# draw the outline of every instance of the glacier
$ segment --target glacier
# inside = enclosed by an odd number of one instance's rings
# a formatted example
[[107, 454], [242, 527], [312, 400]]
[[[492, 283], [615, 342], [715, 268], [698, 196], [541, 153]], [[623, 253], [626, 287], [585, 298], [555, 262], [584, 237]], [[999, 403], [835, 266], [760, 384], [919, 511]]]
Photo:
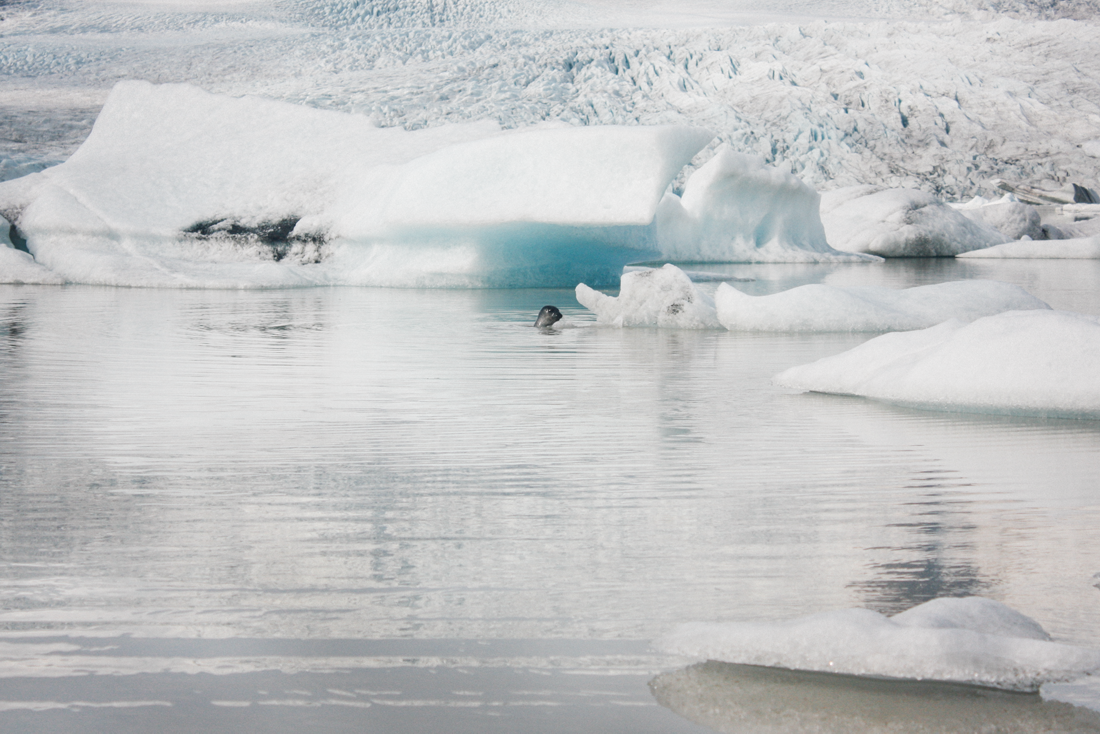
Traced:
[[888, 678], [961, 683], [1017, 691], [1037, 691], [1043, 684], [1071, 680], [1100, 670], [1100, 650], [1057, 643], [1034, 620], [998, 602], [981, 597], [934, 599], [890, 617], [862, 608], [824, 612], [797, 619], [777, 622], [686, 623], [654, 643], [661, 650], [691, 658], [789, 669]]
[[1100, 321], [1093, 317], [1061, 310], [1008, 311], [966, 324], [955, 319], [925, 330], [884, 334], [846, 352], [786, 370], [772, 378], [776, 385], [797, 390], [860, 396], [929, 409], [1089, 419], [1100, 419], [1100, 382], [1096, 377], [1096, 366], [1100, 361]]
[[858, 286], [846, 287], [817, 284], [805, 285], [768, 295], [755, 296], [744, 293], [723, 281], [712, 293], [671, 263], [657, 269], [635, 269], [622, 275], [619, 296], [608, 296], [582, 283], [575, 288], [577, 302], [597, 315], [598, 324], [615, 327], [714, 328], [751, 332], [860, 332], [921, 330], [949, 320], [970, 321], [1007, 311], [1050, 308], [1019, 286], [994, 281], [978, 280], [956, 281], [898, 290], [879, 286]]

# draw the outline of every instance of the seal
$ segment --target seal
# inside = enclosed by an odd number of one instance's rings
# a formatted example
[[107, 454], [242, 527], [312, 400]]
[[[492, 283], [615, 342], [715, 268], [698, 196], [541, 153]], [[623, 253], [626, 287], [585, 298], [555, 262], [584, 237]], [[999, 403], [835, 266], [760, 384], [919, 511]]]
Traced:
[[554, 306], [548, 305], [543, 307], [539, 313], [534, 325], [536, 327], [548, 327], [562, 319], [562, 313]]

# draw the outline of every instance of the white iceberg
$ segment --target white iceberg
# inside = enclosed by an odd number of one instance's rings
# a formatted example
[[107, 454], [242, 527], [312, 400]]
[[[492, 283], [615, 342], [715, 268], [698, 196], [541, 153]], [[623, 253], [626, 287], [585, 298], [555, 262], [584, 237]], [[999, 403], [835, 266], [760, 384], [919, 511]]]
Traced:
[[70, 281], [128, 285], [262, 285], [333, 284], [480, 286], [573, 285], [584, 277], [615, 278], [625, 263], [657, 255], [653, 223], [659, 202], [675, 175], [713, 137], [710, 132], [684, 126], [582, 127], [553, 126], [502, 132], [494, 122], [451, 125], [415, 131], [375, 127], [368, 118], [259, 99], [216, 96], [188, 86], [126, 82], [116, 85], [85, 144], [64, 164], [0, 185], [0, 212], [16, 223], [37, 261]]
[[599, 292], [582, 283], [576, 286], [576, 295], [578, 302], [596, 314], [598, 323], [613, 326], [647, 326], [685, 328], [719, 328], [719, 324], [713, 300], [700, 291], [683, 271], [671, 264], [667, 264], [661, 268], [633, 270], [622, 275], [620, 293], [616, 298]]
[[1005, 194], [1001, 199], [990, 201], [978, 196], [963, 204], [948, 204], [954, 209], [973, 221], [998, 231], [1009, 241], [1026, 238], [1035, 239], [1043, 239], [1043, 233], [1041, 217], [1037, 207], [1020, 202], [1013, 194]]
[[990, 259], [1100, 259], [1100, 235], [1095, 236], [1052, 240], [1020, 240], [957, 255], [961, 258]]
[[830, 245], [839, 250], [872, 254], [884, 257], [947, 257], [1005, 242], [1008, 238], [995, 229], [970, 219], [930, 194], [913, 189], [885, 189], [875, 186], [854, 186], [823, 193], [821, 197], [821, 217]]
[[1019, 691], [1037, 691], [1044, 683], [1069, 680], [1100, 670], [1100, 650], [1052, 642], [1037, 622], [997, 602], [979, 597], [936, 599], [889, 618], [866, 608], [826, 612], [788, 621], [731, 623], [691, 623], [682, 625], [654, 644], [665, 652], [703, 660], [872, 677], [960, 683]]
[[698, 262], [829, 262], [879, 259], [839, 252], [828, 245], [819, 214], [820, 197], [815, 190], [788, 172], [766, 165], [762, 157], [736, 153], [725, 147], [688, 178], [682, 197], [667, 193], [658, 212], [658, 238], [662, 256], [672, 260]]
[[765, 296], [750, 296], [724, 283], [718, 286], [715, 301], [718, 321], [729, 330], [772, 332], [846, 332], [901, 331], [927, 328], [951, 319], [969, 321], [1010, 310], [1045, 309], [1050, 307], [1018, 286], [994, 281], [969, 280], [943, 283], [900, 290], [877, 286], [839, 287], [822, 284], [812, 284]]
[[933, 409], [1100, 419], [1100, 381], [1097, 377], [1097, 366], [1100, 362], [1100, 320], [1068, 311], [1012, 311], [979, 319], [968, 325], [955, 319], [925, 330], [885, 334], [846, 352], [786, 370], [772, 379], [776, 385], [800, 390], [860, 396]]
[[1047, 304], [1014, 285], [993, 281], [975, 280], [951, 282], [900, 290], [874, 286], [838, 287], [820, 284], [808, 285], [765, 296], [750, 296], [722, 282], [712, 298], [683, 271], [669, 263], [659, 269], [632, 269], [621, 277], [620, 295], [608, 296], [582, 283], [575, 288], [578, 302], [597, 315], [598, 324], [621, 327], [628, 326], [683, 328], [724, 328], [735, 331], [786, 332], [854, 332], [922, 329], [952, 319], [969, 321], [1010, 310], [1048, 309]]

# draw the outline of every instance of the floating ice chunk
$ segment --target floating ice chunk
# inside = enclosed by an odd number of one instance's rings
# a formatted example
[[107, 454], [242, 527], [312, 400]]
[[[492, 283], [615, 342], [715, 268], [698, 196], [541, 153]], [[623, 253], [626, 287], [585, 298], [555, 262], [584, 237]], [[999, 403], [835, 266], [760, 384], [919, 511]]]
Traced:
[[0, 211], [18, 224], [36, 260], [71, 281], [129, 285], [252, 286], [355, 283], [377, 285], [454, 286], [564, 286], [586, 279], [609, 282], [626, 263], [656, 256], [654, 220], [660, 198], [679, 171], [712, 136], [711, 132], [680, 126], [570, 128], [562, 126], [503, 132], [492, 121], [414, 130], [376, 128], [368, 118], [259, 99], [216, 96], [188, 86], [124, 82], [115, 86], [88, 139], [65, 164], [0, 185]]
[[973, 221], [996, 230], [1002, 234], [1006, 240], [1017, 240], [1027, 237], [1033, 239], [1043, 239], [1043, 233], [1041, 217], [1036, 207], [1021, 202], [1013, 195], [1007, 194], [999, 200], [990, 202], [980, 197], [975, 197], [965, 204], [948, 205]]
[[1014, 259], [1100, 259], [1100, 235], [1097, 236], [1051, 240], [1022, 240], [994, 246], [961, 254], [957, 257], [968, 258]]
[[657, 702], [688, 719], [716, 731], [731, 734], [850, 734], [854, 732], [888, 732], [892, 734], [943, 734], [947, 732], [996, 732], [1000, 734], [1033, 734], [1041, 732], [1084, 734], [1100, 732], [1100, 713], [1062, 700], [1050, 700], [1049, 692], [1058, 687], [1060, 696], [1070, 687], [1081, 687], [1082, 682], [1044, 685], [1041, 696], [967, 685], [870, 678], [739, 665], [711, 661], [658, 675], [649, 684]]
[[901, 290], [873, 286], [859, 287], [838, 287], [821, 284], [806, 285], [767, 296], [750, 296], [724, 283], [719, 285], [715, 297], [718, 321], [729, 330], [792, 332], [819, 331], [859, 332], [866, 331], [901, 331], [927, 328], [953, 318], [968, 321], [1009, 310], [1046, 309], [1048, 305], [1017, 286], [994, 281], [970, 280], [944, 283]]
[[778, 385], [801, 390], [861, 396], [935, 409], [1100, 419], [1100, 382], [1097, 378], [1097, 366], [1100, 362], [1100, 320], [1066, 311], [1013, 311], [979, 319], [968, 325], [955, 319], [925, 330], [881, 335], [847, 352], [783, 371], [772, 380]]
[[766, 165], [761, 157], [736, 153], [725, 147], [688, 178], [682, 197], [667, 193], [657, 213], [658, 242], [663, 256], [672, 260], [703, 262], [835, 262], [856, 259], [849, 253], [841, 253], [828, 246], [818, 211], [820, 198], [816, 191], [791, 174]]
[[855, 186], [824, 193], [821, 200], [821, 218], [830, 244], [839, 250], [868, 253], [886, 257], [948, 257], [964, 252], [1003, 243], [1008, 239], [996, 230], [970, 219], [927, 193], [908, 189], [884, 189], [873, 186]]
[[672, 265], [668, 264], [659, 269], [633, 270], [622, 275], [619, 297], [609, 296], [594, 290], [583, 283], [576, 286], [576, 296], [579, 303], [595, 313], [599, 323], [614, 326], [653, 326], [683, 328], [716, 328], [720, 326], [712, 299], [700, 292], [684, 272]]
[[963, 683], [1019, 691], [1034, 691], [1047, 682], [1069, 680], [1100, 669], [1100, 650], [1049, 642], [1038, 623], [992, 600], [973, 597], [953, 600], [935, 600], [891, 618], [866, 609], [850, 609], [821, 613], [789, 621], [721, 624], [694, 623], [682, 625], [655, 644], [664, 651], [703, 660], [865, 676]]

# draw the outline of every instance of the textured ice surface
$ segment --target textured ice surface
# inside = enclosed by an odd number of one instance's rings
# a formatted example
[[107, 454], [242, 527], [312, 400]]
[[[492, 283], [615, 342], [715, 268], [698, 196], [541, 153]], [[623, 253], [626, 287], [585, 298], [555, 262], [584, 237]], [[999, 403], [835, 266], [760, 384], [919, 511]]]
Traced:
[[633, 270], [622, 275], [619, 297], [606, 296], [582, 283], [576, 286], [577, 301], [596, 314], [599, 323], [614, 326], [651, 326], [685, 328], [719, 328], [714, 304], [711, 298], [700, 292], [685, 273], [671, 264], [667, 264], [661, 268]]
[[555, 126], [504, 132], [486, 122], [409, 131], [374, 126], [368, 118], [259, 99], [212, 95], [190, 86], [128, 82], [117, 85], [87, 141], [65, 164], [0, 185], [0, 210], [16, 222], [37, 260], [70, 281], [127, 285], [288, 285], [308, 283], [469, 286], [573, 285], [582, 278], [614, 278], [625, 263], [657, 254], [652, 225], [660, 198], [682, 167], [713, 136], [708, 132], [683, 126], [585, 127]]
[[664, 651], [699, 659], [792, 669], [878, 677], [957, 682], [1020, 691], [1035, 691], [1044, 683], [1071, 679], [1100, 669], [1100, 651], [1052, 642], [1037, 622], [997, 602], [979, 597], [958, 599], [936, 599], [889, 618], [868, 609], [850, 609], [821, 613], [790, 621], [716, 624], [694, 623], [682, 625], [655, 644]]
[[864, 184], [919, 188], [954, 199], [995, 192], [986, 182], [997, 177], [1054, 188], [1074, 180], [1096, 188], [1096, 155], [1100, 155], [1100, 60], [1094, 52], [1096, 0], [1051, 3], [1034, 0], [833, 0], [817, 3], [688, 0], [684, 3], [535, 0], [528, 2], [401, 0], [367, 3], [350, 0], [288, 0], [278, 3], [123, 3], [88, 0], [42, 0], [6, 6], [0, 58], [5, 143], [0, 155], [13, 161], [10, 171], [24, 170], [25, 156], [57, 162], [77, 147], [115, 80], [131, 78], [192, 83], [213, 91], [266, 97], [370, 114], [382, 125], [415, 128], [472, 120], [491, 120], [510, 128], [551, 120], [588, 124], [693, 124], [715, 130], [722, 141], [786, 167], [815, 188]]
[[1020, 240], [962, 254], [958, 257], [971, 258], [1026, 259], [1100, 259], [1100, 235], [1090, 237], [1050, 240]]
[[782, 372], [773, 379], [777, 385], [801, 390], [861, 396], [937, 409], [1088, 418], [1100, 418], [1100, 385], [1096, 368], [1100, 361], [1100, 322], [1091, 317], [1068, 312], [1035, 310], [1005, 312], [966, 324], [953, 320], [925, 330], [882, 335], [846, 352]]
[[743, 331], [801, 332], [812, 331], [897, 331], [927, 328], [951, 319], [968, 321], [1009, 310], [1046, 309], [1047, 305], [1018, 286], [993, 281], [970, 280], [943, 283], [900, 290], [874, 286], [854, 287], [838, 287], [822, 284], [805, 285], [771, 295], [751, 296], [722, 283], [715, 294], [718, 321], [728, 329]]
[[821, 201], [821, 216], [830, 244], [840, 250], [868, 253], [884, 257], [943, 257], [1003, 243], [1008, 238], [992, 227], [970, 218], [925, 192], [909, 189], [885, 189], [875, 186], [858, 186], [831, 191], [824, 194]]

